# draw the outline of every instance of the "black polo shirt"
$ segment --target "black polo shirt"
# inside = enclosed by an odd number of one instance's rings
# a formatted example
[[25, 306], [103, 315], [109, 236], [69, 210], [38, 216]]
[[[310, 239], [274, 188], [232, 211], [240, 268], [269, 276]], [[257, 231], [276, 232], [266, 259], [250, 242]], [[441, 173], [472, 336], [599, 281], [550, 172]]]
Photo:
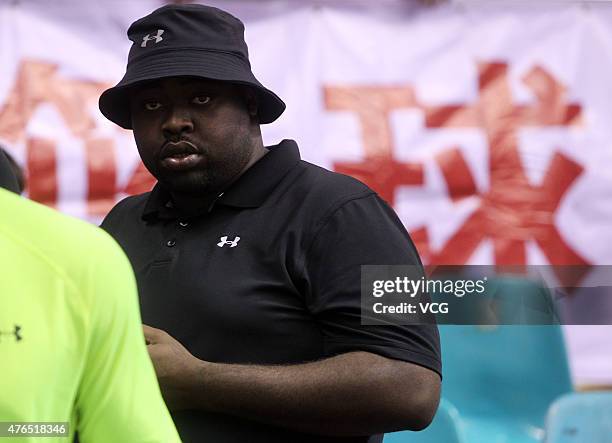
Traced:
[[[183, 217], [172, 208], [169, 195], [158, 184], [150, 193], [126, 198], [114, 207], [102, 225], [122, 246], [130, 259], [137, 277], [144, 323], [165, 330], [198, 358], [214, 362], [264, 364], [298, 364], [353, 351], [367, 351], [391, 358], [415, 363], [440, 372], [439, 336], [436, 326], [361, 326], [360, 321], [360, 266], [365, 264], [412, 265], [420, 263], [416, 250], [400, 220], [389, 206], [364, 184], [350, 177], [331, 172], [301, 160], [296, 142], [285, 140], [259, 160], [201, 214], [190, 218]], [[185, 411], [172, 414], [184, 442], [379, 442], [381, 437], [332, 438], [303, 434], [226, 415], [197, 411]]]
[[8, 159], [2, 150], [0, 148], [0, 187], [6, 189], [15, 193], [19, 193], [19, 186], [18, 181]]

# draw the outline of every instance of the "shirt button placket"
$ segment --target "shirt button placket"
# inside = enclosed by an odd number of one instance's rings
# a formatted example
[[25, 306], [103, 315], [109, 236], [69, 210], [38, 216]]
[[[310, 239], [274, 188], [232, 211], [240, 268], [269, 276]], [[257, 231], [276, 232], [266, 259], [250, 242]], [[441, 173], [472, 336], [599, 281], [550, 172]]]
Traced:
[[[174, 237], [166, 241], [166, 246], [170, 248], [175, 246], [177, 242], [176, 237]], [[189, 224], [187, 221], [178, 221], [178, 225], [182, 228], [186, 228]], [[180, 233], [176, 232], [174, 233], [180, 236]]]

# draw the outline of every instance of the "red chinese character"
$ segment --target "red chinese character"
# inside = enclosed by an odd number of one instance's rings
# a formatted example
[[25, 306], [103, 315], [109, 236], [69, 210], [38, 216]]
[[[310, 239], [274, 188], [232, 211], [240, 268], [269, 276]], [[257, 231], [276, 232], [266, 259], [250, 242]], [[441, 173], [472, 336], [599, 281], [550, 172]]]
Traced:
[[85, 153], [87, 176], [87, 192], [88, 212], [92, 215], [105, 215], [114, 204], [118, 193], [144, 192], [152, 187], [154, 180], [140, 164], [124, 189], [118, 189], [114, 141], [109, 138], [101, 138], [95, 133], [96, 123], [88, 109], [97, 101], [102, 91], [109, 86], [105, 83], [65, 77], [59, 73], [57, 65], [38, 61], [26, 60], [20, 64], [14, 85], [0, 111], [0, 136], [13, 144], [25, 140], [26, 148], [26, 169], [28, 177], [28, 190], [30, 198], [48, 205], [55, 206], [58, 198], [57, 161], [57, 144], [60, 140], [29, 138], [26, 133], [26, 128], [38, 107], [44, 103], [52, 104], [58, 111], [67, 127], [75, 137], [82, 139]]
[[[432, 107], [419, 103], [410, 87], [396, 88], [326, 88], [326, 104], [329, 109], [347, 109], [357, 113], [361, 121], [367, 160], [360, 164], [336, 163], [336, 170], [350, 173], [365, 182], [391, 203], [396, 189], [401, 184], [422, 184], [422, 170], [419, 165], [405, 165], [395, 163], [389, 125], [389, 111], [398, 108], [419, 108], [424, 111], [426, 128], [469, 127], [480, 128], [486, 136], [489, 150], [489, 189], [483, 192], [477, 189], [472, 173], [459, 148], [452, 148], [437, 155], [437, 162], [445, 178], [450, 198], [455, 201], [468, 196], [478, 196], [479, 206], [439, 250], [431, 250], [426, 228], [420, 228], [412, 232], [413, 238], [425, 260], [433, 264], [465, 264], [483, 240], [490, 239], [494, 246], [495, 263], [501, 265], [526, 264], [525, 242], [533, 239], [553, 265], [588, 265], [587, 261], [567, 244], [555, 225], [554, 216], [564, 195], [583, 171], [582, 167], [559, 151], [554, 155], [542, 184], [537, 186], [530, 183], [519, 156], [517, 132], [521, 127], [567, 126], [580, 124], [581, 106], [575, 103], [566, 103], [566, 89], [541, 67], [534, 68], [522, 79], [536, 97], [535, 103], [528, 105], [517, 105], [513, 103], [507, 76], [507, 65], [503, 63], [481, 63], [479, 67], [478, 83], [480, 95], [475, 103]], [[378, 152], [383, 160], [376, 160]]]
[[378, 192], [380, 196], [393, 206], [395, 200], [394, 195], [396, 187], [402, 185], [423, 185], [423, 168], [421, 164], [415, 163], [401, 163], [395, 160], [393, 153], [392, 133], [389, 123], [389, 116], [392, 110], [409, 107], [413, 107], [417, 105], [416, 99], [410, 87], [402, 86], [398, 87], [325, 87], [325, 101], [327, 109], [334, 110], [348, 110], [357, 113], [361, 126], [365, 155], [363, 161], [358, 163], [344, 162], [334, 162], [334, 170], [341, 173], [351, 175], [364, 182]]

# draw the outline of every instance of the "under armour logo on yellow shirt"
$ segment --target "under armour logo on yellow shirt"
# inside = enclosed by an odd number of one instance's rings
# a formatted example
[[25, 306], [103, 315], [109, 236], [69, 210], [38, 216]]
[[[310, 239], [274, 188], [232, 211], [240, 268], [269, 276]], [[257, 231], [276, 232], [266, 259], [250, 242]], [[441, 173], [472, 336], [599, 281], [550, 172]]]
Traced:
[[20, 332], [21, 330], [21, 326], [15, 325], [13, 330], [11, 331], [4, 331], [0, 330], [0, 344], [3, 340], [3, 337], [7, 336], [8, 337], [13, 337], [16, 342], [21, 341], [23, 337], [22, 337]]

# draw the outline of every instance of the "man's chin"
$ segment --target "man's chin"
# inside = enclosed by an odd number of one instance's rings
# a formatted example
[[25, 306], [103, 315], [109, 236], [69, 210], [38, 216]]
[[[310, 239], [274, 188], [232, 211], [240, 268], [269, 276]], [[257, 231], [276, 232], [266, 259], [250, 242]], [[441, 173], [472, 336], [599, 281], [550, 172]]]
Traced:
[[160, 183], [168, 190], [172, 192], [191, 194], [201, 194], [209, 192], [211, 188], [209, 178], [200, 173], [184, 173], [182, 174], [174, 174], [162, 177], [159, 178]]

